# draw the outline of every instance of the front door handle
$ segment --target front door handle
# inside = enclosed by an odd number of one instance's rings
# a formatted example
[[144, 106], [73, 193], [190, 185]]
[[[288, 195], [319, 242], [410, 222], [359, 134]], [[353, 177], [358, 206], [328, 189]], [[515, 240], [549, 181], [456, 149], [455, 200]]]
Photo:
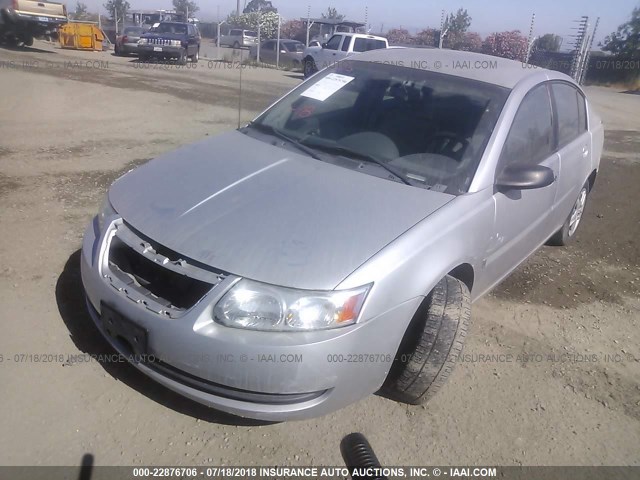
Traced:
[[587, 157], [589, 154], [589, 148], [586, 146], [585, 145], [582, 149], [582, 155], [583, 157]]

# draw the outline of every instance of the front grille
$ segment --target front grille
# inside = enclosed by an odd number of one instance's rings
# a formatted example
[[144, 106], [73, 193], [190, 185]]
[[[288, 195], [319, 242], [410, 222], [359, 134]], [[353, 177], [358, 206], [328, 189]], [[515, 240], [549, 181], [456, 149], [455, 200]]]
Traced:
[[150, 38], [148, 39], [147, 40], [148, 44], [157, 45], [169, 46], [172, 44], [173, 40], [168, 39], [156, 38]]
[[175, 252], [144, 237], [124, 223], [115, 225], [116, 229], [109, 245], [108, 258], [108, 272], [104, 275], [116, 290], [120, 291], [135, 302], [143, 304], [150, 310], [170, 316], [178, 316], [198, 303], [204, 295], [226, 278], [227, 274], [207, 268], [197, 262], [187, 259]]

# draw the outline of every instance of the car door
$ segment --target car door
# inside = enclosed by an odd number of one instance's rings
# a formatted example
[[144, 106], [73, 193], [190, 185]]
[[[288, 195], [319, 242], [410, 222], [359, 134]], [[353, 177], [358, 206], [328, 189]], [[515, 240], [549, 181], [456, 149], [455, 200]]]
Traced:
[[275, 63], [275, 41], [269, 41], [264, 43], [261, 52], [261, 61], [268, 63]]
[[334, 64], [337, 60], [336, 56], [342, 42], [343, 35], [333, 35], [325, 45], [319, 53], [320, 55], [320, 64], [316, 65], [319, 70], [325, 68]]
[[191, 56], [195, 54], [197, 50], [195, 30], [192, 24], [187, 24], [187, 40], [188, 44], [187, 49], [187, 55]]
[[590, 136], [587, 129], [586, 108], [585, 99], [582, 93], [573, 85], [567, 82], [551, 82], [552, 98], [556, 123], [556, 129], [560, 167], [557, 183], [558, 187], [556, 205], [554, 213], [554, 223], [559, 229], [570, 213], [581, 189], [589, 175], [591, 168]]
[[342, 36], [344, 37], [341, 45], [339, 50], [336, 53], [335, 58], [336, 56], [336, 61], [339, 61], [349, 56], [350, 47], [353, 40], [353, 37], [349, 36]]
[[[555, 200], [557, 185], [555, 181], [546, 187], [531, 189], [501, 189], [496, 187], [494, 193], [495, 217], [494, 234], [485, 263], [487, 283], [491, 285], [501, 280], [551, 236], [551, 213]], [[555, 150], [555, 140], [551, 99], [547, 83], [534, 87], [523, 99], [514, 118], [502, 149], [496, 172], [496, 179], [508, 165], [541, 165], [550, 168], [556, 177], [559, 169], [559, 157]]]

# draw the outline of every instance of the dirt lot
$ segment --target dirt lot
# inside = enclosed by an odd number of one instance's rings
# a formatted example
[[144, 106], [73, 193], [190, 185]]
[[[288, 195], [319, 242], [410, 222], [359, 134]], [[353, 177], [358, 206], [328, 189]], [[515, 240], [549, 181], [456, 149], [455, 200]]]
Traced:
[[[203, 60], [197, 69], [171, 69], [159, 65], [140, 69], [134, 61], [102, 53], [62, 51], [42, 42], [27, 50], [0, 50], [0, 301], [2, 305], [0, 345], [0, 464], [78, 465], [84, 453], [93, 453], [97, 464], [234, 465], [285, 464], [342, 465], [338, 444], [344, 435], [357, 430], [367, 435], [384, 464], [594, 465], [640, 464], [640, 154], [640, 97], [602, 88], [587, 88], [590, 99], [599, 109], [607, 125], [605, 155], [577, 243], [568, 248], [544, 248], [490, 295], [474, 305], [472, 327], [463, 358], [448, 385], [425, 407], [408, 407], [375, 395], [321, 419], [264, 426], [218, 413], [184, 399], [156, 385], [128, 365], [67, 362], [67, 355], [108, 351], [84, 311], [79, 275], [78, 251], [83, 229], [97, 209], [107, 186], [123, 172], [177, 146], [236, 127], [239, 70]], [[300, 80], [299, 75], [271, 70], [245, 69], [242, 120], [247, 120]], [[65, 361], [37, 362], [29, 354], [54, 354]], [[485, 361], [490, 354], [511, 354], [512, 361]]]

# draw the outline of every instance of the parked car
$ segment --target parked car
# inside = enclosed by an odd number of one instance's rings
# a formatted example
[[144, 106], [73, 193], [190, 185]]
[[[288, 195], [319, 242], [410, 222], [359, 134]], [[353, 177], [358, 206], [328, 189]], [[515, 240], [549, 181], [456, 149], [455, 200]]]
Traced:
[[100, 211], [85, 231], [80, 267], [90, 315], [106, 339], [143, 373], [186, 397], [233, 414], [267, 420], [301, 419], [326, 414], [379, 390], [402, 402], [423, 403], [442, 387], [456, 363], [469, 328], [471, 303], [487, 293], [544, 243], [567, 244], [574, 239], [598, 171], [603, 144], [603, 124], [579, 86], [564, 73], [525, 67], [519, 62], [467, 52], [435, 49], [387, 49], [367, 52], [331, 66], [295, 88], [245, 127], [168, 153], [124, 175], [111, 186]]
[[220, 46], [234, 47], [234, 49], [243, 48], [249, 48], [258, 44], [258, 35], [256, 31], [237, 29], [231, 29], [228, 35], [220, 35]]
[[55, 33], [60, 25], [67, 23], [67, 13], [65, 5], [57, 2], [30, 0], [0, 0], [0, 41], [4, 41], [31, 46], [35, 37]]
[[138, 43], [142, 35], [145, 31], [143, 27], [134, 26], [124, 27], [123, 35], [117, 35], [114, 47], [114, 54], [120, 56], [134, 54], [138, 54]]
[[389, 48], [387, 38], [370, 35], [344, 32], [334, 34], [328, 41], [320, 46], [309, 46], [304, 53], [304, 75], [306, 79], [318, 71], [344, 59], [354, 54], [372, 50]]
[[201, 42], [201, 36], [197, 26], [191, 23], [177, 22], [160, 22], [149, 30], [149, 32], [141, 34], [138, 44], [138, 53], [140, 61], [147, 61], [153, 59], [176, 59], [177, 63], [182, 65], [186, 64], [188, 57], [194, 63], [198, 62]]
[[[295, 68], [301, 68], [305, 46], [303, 43], [296, 40], [280, 39], [280, 46], [279, 61], [280, 65]], [[278, 40], [268, 40], [260, 45], [260, 62], [271, 64], [276, 64], [278, 57], [277, 46]], [[254, 46], [250, 48], [250, 59], [257, 60], [258, 55], [258, 47]]]

